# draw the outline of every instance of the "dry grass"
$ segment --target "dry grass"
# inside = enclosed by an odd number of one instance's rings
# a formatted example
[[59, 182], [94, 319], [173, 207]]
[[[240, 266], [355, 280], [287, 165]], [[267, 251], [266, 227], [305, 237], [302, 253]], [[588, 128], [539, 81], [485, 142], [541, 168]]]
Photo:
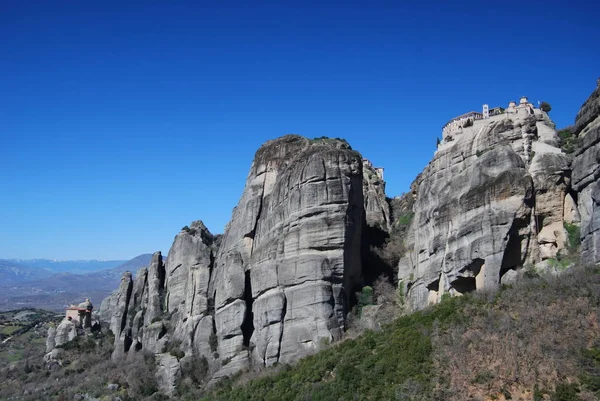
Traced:
[[[433, 336], [435, 370], [439, 372], [439, 388], [445, 388], [445, 400], [537, 400], [550, 399], [557, 385], [561, 383], [579, 383], [584, 371], [582, 364], [582, 352], [600, 346], [599, 312], [600, 298], [600, 275], [596, 269], [576, 268], [556, 278], [543, 278], [521, 284], [494, 295], [478, 295], [474, 303], [465, 308], [463, 321]], [[591, 400], [596, 399], [591, 392], [583, 390], [579, 395], [581, 400]]]

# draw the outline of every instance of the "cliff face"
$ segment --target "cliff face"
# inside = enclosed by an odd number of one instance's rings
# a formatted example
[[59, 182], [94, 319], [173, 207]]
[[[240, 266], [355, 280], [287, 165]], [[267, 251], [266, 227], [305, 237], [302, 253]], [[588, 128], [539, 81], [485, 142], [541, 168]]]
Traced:
[[581, 250], [582, 262], [588, 264], [600, 262], [600, 167], [600, 86], [598, 86], [581, 108], [576, 118], [574, 129], [579, 141], [580, 147], [575, 155], [573, 163], [573, 174], [572, 184], [578, 195], [577, 202], [581, 216]]
[[[125, 274], [118, 290], [103, 302], [99, 314], [115, 334], [114, 359], [144, 349], [165, 359], [169, 348], [184, 351], [184, 359], [194, 356], [207, 358], [211, 377], [218, 378], [251, 366], [267, 366], [279, 362], [291, 362], [318, 349], [319, 344], [339, 339], [344, 328], [351, 295], [362, 285], [361, 232], [366, 219], [363, 191], [368, 192], [375, 212], [371, 214], [370, 223], [383, 228], [390, 223], [382, 179], [363, 185], [362, 157], [343, 141], [326, 139], [316, 140], [290, 135], [266, 143], [257, 152], [246, 181], [245, 189], [222, 238], [213, 237], [201, 222], [194, 222], [176, 236], [165, 264], [159, 252], [155, 254], [149, 267], [139, 271], [133, 280], [131, 273]], [[178, 374], [170, 358], [168, 377], [161, 377], [161, 382], [170, 383]]]
[[268, 365], [278, 362], [290, 362], [316, 349], [322, 341], [338, 339], [344, 326], [344, 318], [350, 292], [361, 280], [360, 243], [363, 209], [361, 156], [340, 142], [315, 142], [296, 136], [287, 136], [267, 143], [258, 150], [251, 168], [242, 197], [224, 234], [210, 288], [215, 300], [215, 317], [219, 356], [231, 361], [223, 370], [223, 374], [235, 371], [251, 362]]
[[376, 227], [384, 231], [389, 232], [391, 228], [391, 215], [390, 206], [386, 198], [385, 187], [385, 183], [370, 162], [363, 160], [363, 191], [365, 214], [365, 219], [367, 226]]
[[[474, 126], [465, 128], [450, 141], [444, 141], [429, 164], [413, 185], [416, 196], [414, 207], [415, 214], [406, 239], [407, 252], [400, 262], [398, 277], [411, 308], [418, 309], [439, 301], [444, 293], [455, 295], [478, 289], [495, 288], [501, 283], [513, 280], [521, 273], [523, 266], [538, 263], [556, 256], [558, 251], [564, 248], [566, 233], [563, 227], [564, 218], [572, 219], [574, 202], [569, 202], [569, 157], [560, 151], [554, 126], [545, 113], [536, 109], [534, 113], [508, 113], [490, 120], [475, 121]], [[565, 214], [565, 203], [571, 209]]]

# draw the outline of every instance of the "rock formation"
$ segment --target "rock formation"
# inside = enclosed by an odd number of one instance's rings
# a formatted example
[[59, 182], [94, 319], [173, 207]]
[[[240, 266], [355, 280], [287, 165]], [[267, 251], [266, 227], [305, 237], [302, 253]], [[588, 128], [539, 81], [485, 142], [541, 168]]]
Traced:
[[417, 309], [439, 301], [444, 293], [456, 295], [477, 289], [496, 289], [502, 281], [515, 279], [525, 265], [532, 265], [556, 256], [565, 246], [566, 233], [563, 227], [565, 214], [574, 215], [573, 202], [568, 202], [570, 178], [569, 157], [557, 147], [559, 143], [554, 126], [545, 113], [537, 109], [531, 114], [506, 114], [501, 119], [477, 121], [474, 126], [466, 127], [452, 140], [441, 144], [432, 160], [413, 185], [416, 195], [414, 210], [415, 215], [406, 241], [407, 251], [399, 265], [399, 282], [403, 285], [410, 307]]
[[385, 187], [385, 182], [379, 176], [369, 161], [363, 159], [363, 190], [365, 214], [365, 218], [366, 224], [372, 227], [377, 227], [387, 232], [390, 230], [391, 219], [390, 206], [386, 198]]
[[574, 129], [574, 133], [578, 138], [580, 148], [576, 151], [573, 163], [572, 186], [578, 192], [577, 202], [581, 218], [581, 253], [582, 261], [587, 264], [600, 262], [600, 185], [599, 181], [600, 171], [600, 81], [599, 85], [582, 106], [576, 118]]
[[[143, 349], [155, 353], [162, 366], [158, 373], [167, 393], [171, 387], [175, 362], [167, 350], [173, 350], [185, 360], [192, 356], [206, 359], [213, 379], [253, 366], [268, 366], [277, 362], [288, 363], [317, 350], [321, 343], [339, 339], [343, 332], [351, 295], [362, 285], [361, 250], [361, 231], [365, 223], [365, 207], [369, 210], [369, 222], [386, 230], [389, 225], [390, 217], [383, 184], [372, 169], [369, 181], [364, 184], [362, 157], [343, 141], [324, 138], [312, 141], [292, 134], [266, 143], [257, 152], [249, 173], [244, 191], [222, 238], [213, 236], [199, 220], [177, 234], [164, 265], [160, 253], [155, 254], [148, 269], [141, 269], [133, 279], [130, 272], [124, 275], [119, 289], [102, 303], [99, 316], [108, 323], [115, 336], [114, 359]], [[364, 201], [363, 190], [368, 196], [368, 203]]]
[[69, 341], [73, 340], [78, 334], [78, 328], [76, 324], [66, 319], [64, 319], [56, 328], [50, 327], [48, 333], [46, 344], [46, 352], [50, 352], [54, 348], [62, 345]]
[[364, 214], [363, 207], [361, 156], [341, 141], [312, 141], [292, 135], [268, 142], [259, 149], [253, 162], [243, 195], [225, 232], [217, 258], [215, 279], [209, 288], [215, 299], [215, 317], [219, 355], [230, 362], [224, 373], [233, 372], [248, 364], [250, 359], [259, 364], [270, 365], [276, 362], [290, 362], [317, 349], [320, 342], [341, 338], [350, 292], [361, 280], [360, 238]]

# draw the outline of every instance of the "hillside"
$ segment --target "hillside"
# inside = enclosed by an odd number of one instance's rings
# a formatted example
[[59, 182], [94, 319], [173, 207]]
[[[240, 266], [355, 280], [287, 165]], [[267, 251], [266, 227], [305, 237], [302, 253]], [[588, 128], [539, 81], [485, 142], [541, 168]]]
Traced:
[[[201, 385], [207, 378], [206, 364], [187, 365], [185, 376], [177, 382], [176, 398], [186, 400], [375, 400], [389, 399], [406, 400], [540, 400], [583, 401], [600, 399], [600, 329], [600, 271], [596, 268], [574, 267], [558, 277], [532, 274], [526, 279], [497, 293], [473, 293], [463, 297], [445, 298], [439, 304], [408, 316], [401, 317], [377, 331], [368, 331], [354, 339], [347, 339], [332, 345], [322, 344], [323, 350], [292, 365], [279, 365], [260, 372], [248, 371], [221, 382], [212, 390], [204, 394]], [[77, 394], [87, 394], [92, 397], [119, 397], [124, 400], [155, 399], [158, 386], [151, 357], [140, 353], [128, 360], [114, 361], [110, 359], [112, 336], [97, 334], [65, 345], [68, 355], [63, 358], [63, 364], [46, 371], [41, 361], [44, 344], [33, 343], [29, 359], [0, 367], [0, 392], [4, 397], [25, 394], [22, 399], [72, 399]], [[180, 351], [173, 349], [172, 354], [181, 359]]]
[[0, 312], [0, 366], [9, 368], [10, 364], [26, 361], [26, 363], [38, 361], [40, 349], [43, 350], [46, 340], [46, 327], [48, 323], [52, 323], [61, 320], [63, 316], [43, 310], [29, 309], [21, 309], [17, 310]]
[[38, 267], [34, 267], [12, 260], [4, 259], [0, 259], [0, 282], [3, 285], [14, 285], [22, 283], [29, 280], [40, 278], [49, 277], [53, 273], [47, 270]]
[[265, 372], [261, 378], [248, 381], [252, 374], [245, 374], [221, 384], [203, 400], [235, 401], [248, 400], [428, 400], [597, 400], [600, 395], [600, 268], [585, 269], [578, 267], [558, 277], [534, 277], [497, 293], [480, 293], [458, 298], [447, 298], [438, 305], [398, 319], [378, 332], [368, 332], [354, 340], [348, 340], [302, 360], [294, 367], [282, 367], [275, 373]]

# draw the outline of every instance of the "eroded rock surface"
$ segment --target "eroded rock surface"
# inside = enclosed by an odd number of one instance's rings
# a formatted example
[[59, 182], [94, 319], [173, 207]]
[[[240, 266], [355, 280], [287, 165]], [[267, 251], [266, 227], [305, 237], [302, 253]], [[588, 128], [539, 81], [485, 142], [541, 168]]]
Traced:
[[[177, 234], [164, 265], [160, 253], [155, 254], [148, 269], [141, 269], [133, 279], [130, 273], [124, 276], [119, 290], [104, 301], [99, 314], [110, 326], [116, 336], [114, 358], [123, 357], [126, 353], [144, 350], [160, 355], [164, 378], [176, 362], [163, 356], [173, 351], [185, 358], [193, 356], [207, 359], [210, 377], [216, 379], [254, 365], [267, 366], [277, 362], [288, 363], [319, 349], [320, 344], [341, 338], [351, 295], [362, 283], [361, 258], [361, 231], [365, 221], [365, 204], [370, 211], [370, 221], [385, 230], [389, 226], [390, 216], [382, 181], [371, 168], [372, 178], [363, 186], [363, 158], [342, 140], [309, 140], [299, 136], [290, 135], [265, 143], [256, 153], [242, 196], [222, 237], [214, 237], [199, 220]], [[368, 202], [364, 202], [363, 191], [368, 194]]]
[[527, 264], [534, 264], [556, 256], [558, 251], [564, 248], [566, 235], [563, 225], [566, 204], [570, 215], [575, 214], [573, 203], [564, 202], [568, 194], [570, 177], [569, 158], [557, 147], [558, 141], [554, 125], [543, 111], [536, 109], [529, 113], [509, 113], [493, 120], [480, 120], [440, 146], [433, 159], [416, 181], [415, 215], [407, 239], [408, 251], [399, 266], [399, 282], [404, 286], [410, 306], [417, 309], [439, 301], [444, 293], [456, 295], [475, 290], [496, 288], [508, 272], [507, 280], [513, 280], [515, 273]]
[[365, 215], [366, 224], [372, 227], [376, 227], [387, 232], [391, 227], [391, 217], [390, 206], [386, 198], [385, 187], [385, 182], [378, 172], [369, 161], [364, 159], [363, 162], [363, 191]]
[[579, 141], [580, 147], [576, 152], [573, 163], [572, 186], [577, 192], [577, 200], [581, 221], [581, 252], [582, 262], [588, 264], [600, 262], [600, 128], [600, 84], [582, 106], [577, 116], [574, 129]]
[[290, 362], [316, 350], [320, 342], [338, 339], [344, 327], [346, 307], [350, 292], [361, 279], [360, 250], [361, 225], [363, 221], [362, 158], [342, 141], [311, 141], [305, 138], [290, 135], [268, 142], [258, 150], [249, 174], [244, 192], [223, 237], [210, 290], [215, 299], [215, 321], [218, 338], [218, 354], [230, 362], [219, 372], [226, 375], [252, 363], [270, 365], [276, 362]]

